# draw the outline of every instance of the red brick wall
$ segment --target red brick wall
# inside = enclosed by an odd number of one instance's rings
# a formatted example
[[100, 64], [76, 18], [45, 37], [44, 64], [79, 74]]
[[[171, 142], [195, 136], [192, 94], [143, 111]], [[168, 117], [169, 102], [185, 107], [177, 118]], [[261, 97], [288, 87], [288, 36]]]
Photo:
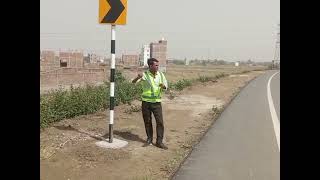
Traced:
[[43, 50], [45, 51], [41, 51], [41, 58], [42, 56], [40, 63], [40, 71], [48, 71], [54, 69], [56, 69], [60, 67], [60, 63], [58, 59], [56, 58], [55, 53], [54, 51], [49, 51]]
[[122, 61], [125, 66], [138, 66], [139, 64], [139, 55], [122, 55]]
[[93, 69], [66, 68], [62, 68], [55, 71], [53, 71], [46, 73], [42, 73], [40, 76], [40, 89], [56, 88], [60, 85], [64, 86], [74, 84], [72, 85], [87, 84], [95, 84], [100, 82], [107, 81], [109, 80], [110, 72], [110, 70], [106, 69], [99, 68]]
[[77, 52], [59, 52], [59, 59], [63, 61], [67, 62], [67, 67], [83, 67], [84, 65], [84, 58], [83, 53]]

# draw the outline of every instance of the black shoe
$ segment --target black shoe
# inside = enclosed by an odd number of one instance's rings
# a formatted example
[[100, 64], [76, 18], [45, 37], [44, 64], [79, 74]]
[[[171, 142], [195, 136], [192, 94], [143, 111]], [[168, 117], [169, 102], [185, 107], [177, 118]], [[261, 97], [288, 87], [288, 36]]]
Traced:
[[156, 143], [155, 147], [156, 146], [159, 148], [167, 150], [169, 148], [167, 146], [162, 143]]
[[152, 139], [150, 138], [151, 139], [148, 138], [146, 142], [143, 146], [144, 147], [148, 147], [146, 146], [152, 145]]
[[147, 140], [147, 144], [152, 144], [152, 138], [148, 138]]

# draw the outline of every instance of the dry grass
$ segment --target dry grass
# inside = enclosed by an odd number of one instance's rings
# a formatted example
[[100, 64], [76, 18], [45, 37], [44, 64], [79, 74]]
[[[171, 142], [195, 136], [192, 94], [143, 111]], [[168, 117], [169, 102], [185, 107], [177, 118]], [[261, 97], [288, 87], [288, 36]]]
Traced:
[[255, 70], [259, 70], [266, 69], [266, 67], [258, 66], [241, 66], [237, 67], [230, 65], [223, 65], [217, 66], [219, 65], [199, 66], [191, 66], [177, 65], [167, 66], [167, 71], [166, 76], [169, 82], [175, 82], [182, 79], [188, 79], [199, 78], [200, 76], [213, 77], [217, 75], [222, 73], [229, 74], [234, 74], [252, 71]]

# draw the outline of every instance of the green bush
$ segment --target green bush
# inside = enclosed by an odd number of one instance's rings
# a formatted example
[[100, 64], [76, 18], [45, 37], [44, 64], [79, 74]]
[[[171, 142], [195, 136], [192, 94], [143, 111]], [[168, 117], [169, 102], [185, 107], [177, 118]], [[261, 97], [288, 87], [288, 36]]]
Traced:
[[180, 91], [187, 87], [191, 86], [192, 84], [192, 80], [184, 79], [177, 81], [176, 83], [170, 84], [172, 89]]
[[201, 82], [206, 82], [210, 81], [214, 79], [213, 77], [204, 76], [200, 76], [197, 80]]
[[130, 82], [125, 80], [126, 81], [120, 82], [122, 83], [117, 83], [115, 86], [115, 93], [116, 105], [119, 105], [120, 101], [122, 103], [130, 103], [132, 100], [137, 99], [139, 98], [142, 91], [142, 89], [141, 85], [138, 85], [136, 86]]
[[[110, 93], [109, 84], [105, 83], [104, 85], [97, 86], [93, 86], [79, 87], [75, 88], [71, 87], [70, 91], [62, 90], [53, 91], [48, 94], [42, 95], [40, 97], [40, 127], [45, 127], [54, 122], [61, 120], [65, 118], [70, 118], [81, 115], [89, 114], [93, 113], [102, 109], [108, 109], [110, 102]], [[128, 103], [133, 100], [139, 98], [140, 93], [142, 90], [141, 86], [136, 86], [130, 82], [125, 79], [121, 72], [116, 71], [115, 76], [115, 82], [116, 80], [115, 89], [115, 105], [119, 105], [121, 103]]]
[[118, 105], [121, 103], [129, 103], [133, 100], [135, 99], [139, 99], [140, 95], [142, 91], [142, 87], [141, 84], [136, 85], [127, 80], [126, 79], [122, 74], [120, 71], [116, 71], [115, 76], [115, 83], [116, 81], [115, 88], [115, 93], [116, 105]]
[[80, 115], [89, 114], [108, 107], [109, 106], [109, 102], [107, 98], [109, 93], [109, 89], [107, 86], [103, 85], [95, 87], [87, 85], [86, 87], [82, 88], [75, 88], [71, 87], [70, 91], [57, 90], [45, 95], [40, 95], [40, 127], [45, 127], [51, 123], [57, 121], [61, 120], [65, 118], [69, 118], [74, 117]]

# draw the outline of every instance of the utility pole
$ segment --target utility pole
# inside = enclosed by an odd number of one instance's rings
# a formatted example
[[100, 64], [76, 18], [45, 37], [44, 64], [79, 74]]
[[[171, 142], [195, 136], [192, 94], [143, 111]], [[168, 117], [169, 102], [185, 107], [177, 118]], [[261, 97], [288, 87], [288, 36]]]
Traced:
[[280, 66], [280, 24], [279, 22], [278, 27], [276, 41], [275, 50], [273, 63], [273, 67], [275, 64], [279, 64], [279, 68]]

